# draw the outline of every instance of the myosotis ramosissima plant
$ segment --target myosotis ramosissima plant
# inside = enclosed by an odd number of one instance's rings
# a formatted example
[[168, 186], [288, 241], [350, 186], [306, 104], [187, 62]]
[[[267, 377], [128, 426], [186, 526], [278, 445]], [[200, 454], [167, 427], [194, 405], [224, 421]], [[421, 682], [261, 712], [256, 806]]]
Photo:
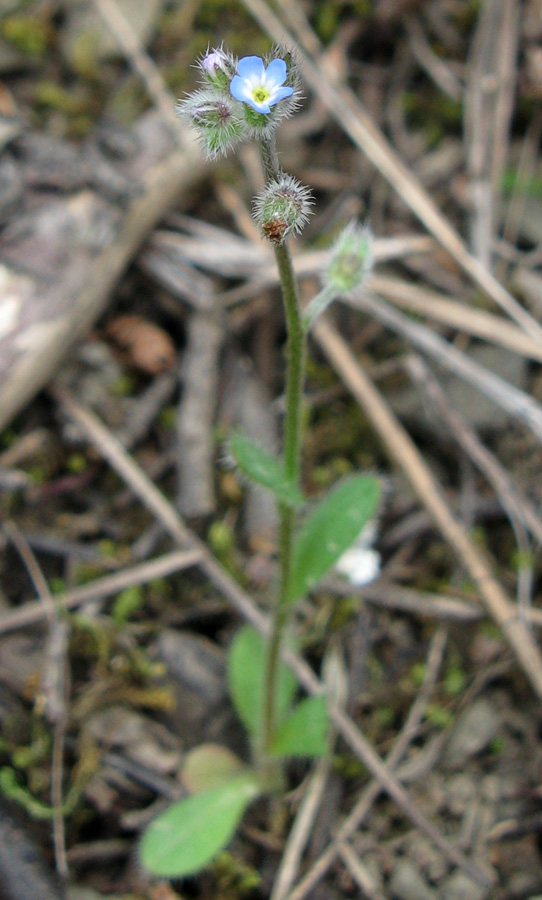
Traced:
[[300, 483], [301, 423], [307, 333], [315, 319], [338, 295], [360, 286], [371, 265], [371, 239], [369, 231], [351, 223], [341, 234], [330, 257], [321, 291], [302, 312], [287, 237], [301, 231], [309, 216], [312, 202], [309, 190], [280, 168], [275, 148], [275, 133], [278, 123], [298, 108], [299, 78], [295, 61], [290, 52], [278, 48], [265, 60], [252, 55], [238, 60], [220, 48], [206, 53], [198, 63], [204, 86], [179, 103], [180, 116], [197, 130], [206, 154], [213, 159], [243, 141], [254, 140], [259, 149], [266, 187], [254, 200], [254, 214], [264, 236], [273, 244], [281, 285], [287, 331], [287, 360], [283, 452], [277, 459], [240, 433], [232, 436], [229, 450], [243, 474], [274, 493], [279, 509], [279, 582], [267, 641], [251, 627], [241, 628], [232, 645], [228, 662], [228, 678], [233, 704], [250, 737], [253, 757], [247, 766], [227, 749], [205, 744], [190, 753], [183, 774], [193, 792], [190, 797], [171, 806], [151, 823], [141, 841], [141, 861], [151, 872], [164, 877], [179, 877], [199, 871], [228, 843], [248, 805], [258, 796], [279, 791], [283, 785], [281, 761], [289, 757], [317, 757], [326, 754], [328, 721], [324, 698], [316, 696], [296, 702], [297, 681], [280, 659], [292, 608], [342, 557], [345, 561], [344, 572], [353, 567], [344, 556], [374, 514], [380, 492], [378, 480], [368, 475], [353, 476], [339, 483], [297, 526], [305, 502]]

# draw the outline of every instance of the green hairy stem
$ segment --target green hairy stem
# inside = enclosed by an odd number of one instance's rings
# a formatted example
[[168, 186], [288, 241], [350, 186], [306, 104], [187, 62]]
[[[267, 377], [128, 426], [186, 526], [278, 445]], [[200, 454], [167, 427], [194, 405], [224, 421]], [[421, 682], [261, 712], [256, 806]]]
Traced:
[[[302, 401], [305, 371], [305, 338], [296, 278], [288, 245], [285, 241], [274, 246], [282, 293], [287, 331], [285, 411], [283, 446], [283, 460], [285, 476], [294, 486], [299, 487]], [[288, 617], [288, 604], [292, 569], [293, 543], [296, 521], [296, 511], [290, 506], [279, 503], [279, 554], [280, 576], [278, 592], [272, 615], [272, 626], [267, 652], [263, 724], [263, 755], [268, 756], [275, 730], [277, 680], [282, 640]], [[280, 172], [273, 138], [260, 141], [262, 165], [266, 182], [277, 178]]]

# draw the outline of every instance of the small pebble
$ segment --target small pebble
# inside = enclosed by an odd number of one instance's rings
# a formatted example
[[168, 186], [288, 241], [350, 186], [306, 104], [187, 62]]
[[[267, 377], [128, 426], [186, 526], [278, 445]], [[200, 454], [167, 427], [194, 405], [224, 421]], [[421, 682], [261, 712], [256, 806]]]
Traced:
[[460, 768], [470, 759], [485, 750], [497, 734], [501, 725], [501, 719], [500, 715], [492, 703], [484, 698], [480, 698], [471, 705], [459, 717], [449, 742], [444, 758], [446, 766], [453, 769]]
[[442, 885], [439, 894], [440, 900], [484, 900], [488, 895], [487, 889], [479, 885], [468, 876], [460, 871], [455, 871]]
[[395, 867], [390, 882], [389, 888], [391, 897], [395, 900], [436, 900], [437, 895], [425, 879], [422, 874], [416, 866], [408, 860], [400, 860]]

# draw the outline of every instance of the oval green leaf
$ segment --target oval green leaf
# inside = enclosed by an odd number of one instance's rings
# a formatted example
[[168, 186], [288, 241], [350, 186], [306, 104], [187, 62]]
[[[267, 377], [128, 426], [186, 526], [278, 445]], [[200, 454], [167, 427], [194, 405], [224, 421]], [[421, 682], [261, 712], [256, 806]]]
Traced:
[[298, 537], [294, 551], [294, 561], [289, 601], [293, 603], [316, 585], [355, 540], [376, 510], [380, 495], [380, 481], [372, 476], [361, 475], [349, 478], [339, 483], [307, 518]]
[[263, 791], [255, 773], [247, 773], [204, 793], [196, 794], [173, 805], [153, 821], [146, 830], [140, 844], [140, 859], [144, 867], [154, 875], [167, 878], [182, 877], [201, 871], [230, 841], [246, 808]]
[[293, 710], [278, 730], [271, 747], [271, 752], [274, 756], [283, 757], [323, 757], [328, 749], [328, 737], [329, 722], [325, 699], [321, 697], [310, 697], [300, 702]]
[[[264, 684], [266, 660], [266, 645], [263, 636], [251, 626], [245, 626], [239, 630], [234, 639], [228, 657], [228, 677], [230, 693], [235, 707], [240, 719], [251, 736], [256, 739], [260, 736], [264, 703]], [[280, 664], [277, 694], [277, 722], [282, 722], [290, 709], [297, 689], [297, 682], [293, 674], [285, 665]]]
[[304, 502], [304, 498], [298, 487], [286, 478], [281, 462], [258, 446], [243, 434], [235, 434], [230, 440], [230, 449], [241, 471], [254, 482], [272, 491], [280, 502], [293, 507], [300, 507]]

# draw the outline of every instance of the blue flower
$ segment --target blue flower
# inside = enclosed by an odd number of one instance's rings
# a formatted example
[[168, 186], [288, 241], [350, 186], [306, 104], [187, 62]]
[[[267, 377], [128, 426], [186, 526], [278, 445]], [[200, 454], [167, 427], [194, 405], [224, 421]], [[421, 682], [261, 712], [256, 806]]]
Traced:
[[293, 87], [283, 86], [287, 76], [287, 69], [285, 61], [278, 58], [272, 60], [266, 68], [262, 59], [256, 56], [249, 56], [241, 59], [238, 64], [238, 74], [233, 77], [230, 86], [231, 95], [237, 100], [246, 103], [258, 113], [269, 114], [273, 105], [293, 95]]

